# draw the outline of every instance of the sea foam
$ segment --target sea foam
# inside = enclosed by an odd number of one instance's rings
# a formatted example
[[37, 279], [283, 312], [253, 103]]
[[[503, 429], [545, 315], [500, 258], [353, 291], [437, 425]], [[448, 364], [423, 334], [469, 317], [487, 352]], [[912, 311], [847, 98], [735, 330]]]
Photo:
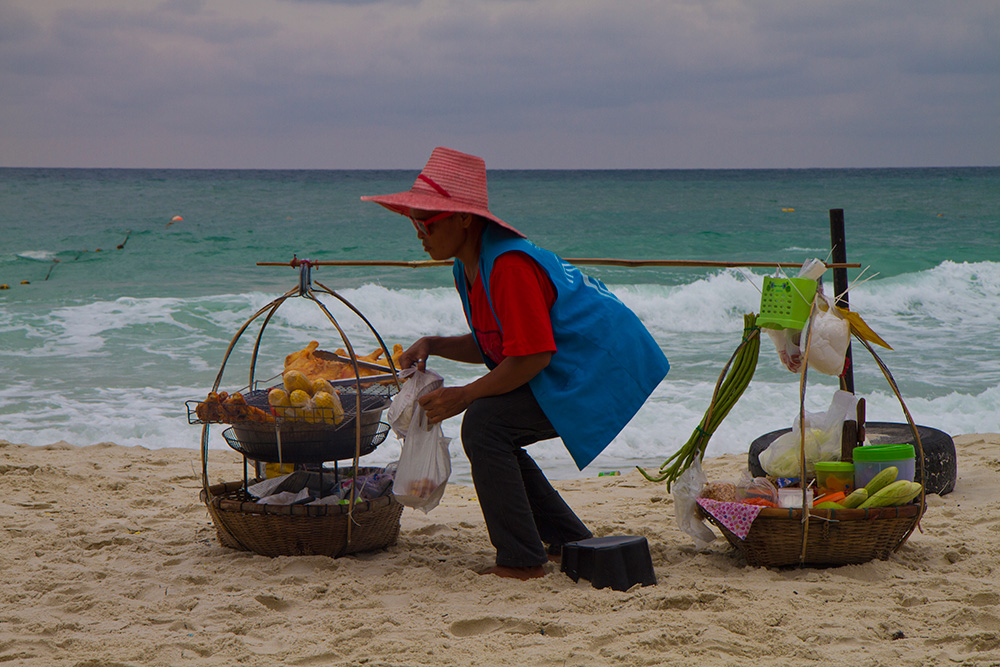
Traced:
[[[187, 423], [186, 401], [200, 398], [212, 387], [230, 341], [253, 314], [260, 312], [231, 351], [220, 388], [232, 391], [246, 386], [250, 358], [268, 307], [280, 294], [247, 292], [182, 299], [130, 297], [60, 305], [47, 312], [6, 309], [0, 323], [13, 342], [0, 350], [9, 381], [0, 390], [6, 439], [38, 445], [63, 440], [76, 444], [110, 441], [125, 445], [198, 448], [202, 429]], [[874, 348], [889, 367], [916, 422], [952, 433], [1000, 431], [1000, 344], [994, 334], [1000, 327], [1000, 263], [942, 263], [923, 271], [864, 282], [850, 291], [851, 306], [896, 349]], [[660, 463], [687, 441], [708, 407], [719, 374], [741, 339], [744, 313], [758, 310], [760, 272], [722, 270], [676, 285], [626, 284], [609, 286], [645, 322], [671, 361], [671, 372], [631, 422], [594, 464], [599, 469], [638, 461], [647, 466]], [[338, 292], [362, 312], [387, 345], [408, 345], [423, 334], [461, 335], [468, 330], [460, 304], [451, 288], [392, 288], [368, 284]], [[710, 441], [708, 455], [743, 454], [756, 436], [792, 425], [799, 406], [799, 377], [782, 368], [770, 340], [764, 338], [754, 381]], [[342, 347], [343, 339], [320, 308], [304, 298], [289, 298], [269, 319], [258, 351], [256, 378], [274, 377], [282, 368], [284, 356], [316, 339], [324, 350]], [[865, 349], [853, 345], [856, 392], [867, 399], [869, 420], [905, 422], [899, 403]], [[379, 345], [367, 324], [335, 298], [326, 294], [320, 298], [358, 352], [366, 354]], [[836, 378], [810, 373], [805, 409], [824, 411], [837, 387]], [[532, 455], [562, 476], [576, 475], [559, 441], [535, 444]], [[483, 367], [433, 359], [430, 365], [452, 384], [467, 383], [486, 371]], [[445, 435], [456, 439], [451, 451], [460, 475], [464, 459], [458, 439], [461, 421], [459, 416], [444, 422]], [[398, 457], [399, 443], [392, 436], [369, 457], [374, 465]], [[213, 425], [209, 442], [214, 451], [227, 448]]]

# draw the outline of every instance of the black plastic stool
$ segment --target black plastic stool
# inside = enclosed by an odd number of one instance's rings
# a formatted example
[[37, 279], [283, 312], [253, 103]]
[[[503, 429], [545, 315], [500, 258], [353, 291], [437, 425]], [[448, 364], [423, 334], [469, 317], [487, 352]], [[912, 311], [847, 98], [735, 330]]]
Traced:
[[561, 571], [577, 582], [581, 577], [590, 581], [595, 588], [611, 588], [618, 591], [625, 591], [638, 583], [644, 586], [657, 584], [646, 537], [637, 536], [610, 536], [583, 540], [564, 544], [562, 551]]

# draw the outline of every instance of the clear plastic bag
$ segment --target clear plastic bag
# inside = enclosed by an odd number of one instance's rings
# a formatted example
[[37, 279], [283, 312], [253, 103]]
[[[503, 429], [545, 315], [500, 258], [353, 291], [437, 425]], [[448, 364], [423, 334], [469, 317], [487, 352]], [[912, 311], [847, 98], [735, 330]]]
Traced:
[[403, 438], [406, 434], [413, 416], [414, 409], [420, 397], [443, 386], [443, 378], [432, 371], [420, 371], [415, 367], [401, 370], [399, 377], [406, 380], [399, 392], [393, 399], [391, 404], [386, 413], [386, 418], [397, 437]]
[[701, 548], [708, 545], [712, 541], [716, 539], [716, 534], [703, 522], [698, 513], [697, 499], [708, 479], [703, 471], [700, 458], [696, 457], [691, 466], [680, 475], [671, 486], [674, 503], [676, 521], [679, 528], [693, 538], [697, 547]]
[[737, 502], [741, 502], [750, 499], [754, 499], [765, 500], [777, 506], [779, 498], [778, 489], [772, 482], [765, 477], [753, 477], [748, 470], [744, 472], [740, 480], [736, 485], [735, 494]]
[[406, 506], [420, 509], [426, 513], [438, 505], [444, 493], [445, 487], [451, 471], [449, 448], [450, 438], [444, 437], [440, 424], [427, 425], [426, 413], [418, 403], [414, 408], [393, 483], [393, 494], [399, 502]]
[[393, 494], [401, 504], [428, 512], [438, 505], [443, 495], [451, 470], [449, 449], [450, 438], [445, 437], [440, 424], [428, 425], [425, 410], [419, 405], [418, 398], [443, 386], [443, 378], [435, 373], [411, 368], [401, 372], [400, 376], [409, 378], [395, 398], [387, 412], [387, 419], [394, 432], [403, 439], [402, 453], [396, 468], [393, 483]]
[[[839, 390], [834, 393], [830, 407], [825, 413], [805, 413], [805, 466], [807, 476], [813, 475], [816, 461], [831, 461], [840, 460], [841, 455], [843, 422], [857, 411], [857, 397], [848, 392]], [[758, 457], [760, 465], [767, 474], [776, 477], [791, 477], [796, 478], [801, 476], [800, 453], [801, 434], [798, 416], [793, 420], [792, 431], [776, 438]]]

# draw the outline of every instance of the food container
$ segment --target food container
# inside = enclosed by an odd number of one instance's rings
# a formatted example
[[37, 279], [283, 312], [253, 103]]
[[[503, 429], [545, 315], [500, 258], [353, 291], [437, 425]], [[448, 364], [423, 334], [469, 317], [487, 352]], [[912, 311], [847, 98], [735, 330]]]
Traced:
[[[778, 490], [778, 503], [779, 507], [790, 508], [802, 508], [802, 487], [785, 487]], [[813, 491], [810, 487], [805, 490], [806, 496], [806, 506], [811, 507], [813, 503]]]
[[815, 462], [815, 468], [817, 484], [822, 495], [826, 493], [843, 492], [848, 495], [855, 487], [855, 467], [853, 463], [840, 461]]
[[854, 466], [855, 470], [854, 477], [855, 488], [863, 487], [877, 474], [886, 468], [894, 466], [898, 469], [897, 480], [904, 480], [913, 481], [915, 472], [915, 451], [912, 444], [880, 444], [854, 448], [853, 453]]

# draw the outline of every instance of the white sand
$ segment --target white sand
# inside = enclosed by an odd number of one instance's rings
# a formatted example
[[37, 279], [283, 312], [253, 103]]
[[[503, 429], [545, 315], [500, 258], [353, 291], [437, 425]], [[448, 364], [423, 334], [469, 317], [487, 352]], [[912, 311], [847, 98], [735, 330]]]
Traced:
[[[112, 665], [576, 665], [838, 665], [1000, 665], [1000, 434], [958, 436], [959, 481], [953, 494], [930, 497], [921, 528], [888, 560], [835, 568], [751, 568], [721, 537], [701, 552], [675, 525], [672, 501], [661, 485], [646, 482], [637, 473], [557, 483], [569, 502], [597, 535], [642, 535], [649, 539], [658, 585], [618, 592], [573, 581], [552, 564], [548, 576], [527, 583], [474, 574], [492, 562], [492, 552], [472, 488], [450, 485], [441, 505], [428, 515], [405, 509], [399, 543], [385, 551], [345, 557], [263, 557], [220, 547], [205, 507], [200, 502], [200, 457], [190, 449], [149, 450], [112, 445], [28, 447], [0, 441], [0, 513], [4, 534], [0, 565], [0, 664], [97, 666]], [[211, 482], [238, 480], [242, 469], [233, 452], [211, 452]], [[746, 457], [728, 456], [705, 462], [712, 480], [736, 479]]]

